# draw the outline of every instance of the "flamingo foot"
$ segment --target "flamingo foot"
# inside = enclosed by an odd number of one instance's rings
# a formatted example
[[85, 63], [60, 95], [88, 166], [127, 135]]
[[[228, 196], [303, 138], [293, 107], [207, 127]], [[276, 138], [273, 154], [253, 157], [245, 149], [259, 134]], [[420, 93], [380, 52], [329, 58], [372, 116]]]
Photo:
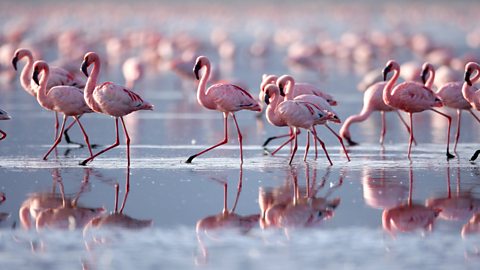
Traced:
[[194, 158], [198, 156], [196, 154], [191, 156], [185, 161], [185, 163], [190, 164], [191, 164]]
[[63, 134], [64, 134], [65, 140], [67, 144], [72, 144], [80, 146], [78, 147], [81, 148], [85, 147], [85, 145], [81, 143], [77, 142], [71, 140], [66, 130]]
[[360, 144], [354, 141], [349, 137], [345, 137], [347, 138], [344, 138], [347, 142], [349, 145], [350, 146], [355, 146]]
[[480, 150], [477, 150], [472, 156], [470, 160], [472, 162], [476, 160], [480, 154]]
[[447, 150], [446, 156], [447, 154], [447, 159], [450, 159], [455, 158], [455, 155], [450, 154]]

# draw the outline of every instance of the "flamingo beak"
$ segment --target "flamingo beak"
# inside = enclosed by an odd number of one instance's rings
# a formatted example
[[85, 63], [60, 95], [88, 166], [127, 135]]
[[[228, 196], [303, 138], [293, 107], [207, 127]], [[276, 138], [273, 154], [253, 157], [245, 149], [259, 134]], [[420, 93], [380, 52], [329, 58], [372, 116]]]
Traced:
[[387, 80], [387, 76], [388, 74], [391, 70], [391, 66], [389, 65], [385, 67], [382, 72], [384, 82], [385, 81]]
[[39, 83], [39, 77], [38, 79], [39, 73], [38, 69], [35, 69], [33, 73], [33, 77], [32, 78], [37, 85], [41, 85]]
[[269, 102], [270, 96], [269, 97], [268, 93], [265, 93], [264, 98], [264, 102], [268, 105], [270, 104], [270, 100]]
[[85, 59], [82, 63], [81, 68], [80, 70], [84, 73], [86, 77], [89, 77], [88, 70], [88, 63]]
[[195, 65], [193, 71], [196, 78], [198, 80], [200, 79], [199, 72], [202, 66], [201, 67], [201, 63], [199, 60]]
[[425, 84], [427, 80], [428, 70], [429, 69], [423, 69], [422, 72], [421, 77], [423, 84]]
[[12, 64], [15, 70], [17, 71], [17, 67], [18, 57], [16, 54], [14, 58], [13, 56], [12, 63]]
[[471, 73], [470, 70], [466, 69], [468, 70], [466, 71], [464, 77], [465, 83], [466, 81], [468, 85], [471, 86], [472, 86], [472, 81], [471, 83], [470, 77]]
[[285, 85], [279, 84], [278, 86], [280, 95], [283, 97], [285, 97], [284, 86]]

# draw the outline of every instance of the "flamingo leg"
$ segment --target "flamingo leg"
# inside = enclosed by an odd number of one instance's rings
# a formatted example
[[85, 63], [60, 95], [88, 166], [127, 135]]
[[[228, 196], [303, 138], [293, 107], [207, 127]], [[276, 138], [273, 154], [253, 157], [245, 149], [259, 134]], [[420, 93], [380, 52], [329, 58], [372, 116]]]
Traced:
[[7, 135], [4, 131], [0, 130], [0, 135], [1, 133], [0, 140], [0, 141], [6, 138], [7, 136]]
[[381, 132], [380, 139], [379, 141], [382, 146], [384, 143], [384, 138], [386, 133], [386, 129], [385, 112], [383, 111], [379, 112], [381, 113], [381, 119], [382, 127]]
[[[293, 135], [293, 131], [292, 130], [291, 136], [288, 140], [281, 145], [275, 150], [270, 154], [273, 156], [281, 149], [287, 144], [293, 141], [294, 137]], [[300, 130], [296, 130], [295, 132], [297, 135], [301, 133]]]
[[473, 111], [469, 109], [470, 110], [468, 110], [471, 114], [477, 121], [478, 122], [480, 123], [480, 120]]
[[454, 152], [456, 153], [457, 146], [459, 139], [460, 135], [461, 121], [462, 110], [458, 109], [457, 110], [457, 128], [456, 132], [454, 148]]
[[409, 114], [410, 124], [410, 134], [409, 138], [408, 155], [407, 154], [409, 160], [410, 159], [411, 149], [412, 144], [413, 140], [413, 113], [410, 112]]
[[[85, 143], [86, 143], [91, 157], [93, 154], [89, 140], [88, 136], [84, 128], [79, 119], [79, 117], [75, 116], [72, 117], [76, 120], [72, 123], [78, 122], [78, 124], [84, 136]], [[64, 133], [65, 137], [66, 132], [66, 130]]]
[[115, 120], [116, 138], [115, 143], [110, 146], [104, 149], [92, 156], [80, 162], [80, 165], [85, 165], [89, 162], [91, 161], [98, 156], [118, 146], [119, 144], [119, 138], [118, 121], [118, 117], [116, 117]]
[[298, 143], [297, 136], [298, 136], [296, 132], [296, 128], [295, 127], [294, 140], [294, 144], [291, 155], [289, 162], [289, 164], [290, 166], [292, 162], [298, 147]]
[[266, 139], [264, 143], [263, 142], [262, 147], [266, 148], [265, 147], [269, 144], [268, 143], [273, 140], [282, 138], [287, 137], [291, 137], [292, 135], [292, 133], [291, 130], [289, 134], [287, 134], [275, 136], [270, 137]]
[[240, 154], [241, 164], [243, 164], [243, 137], [242, 135], [235, 116], [234, 113], [231, 113], [232, 117], [234, 121], [234, 123], [236, 127], [238, 135], [238, 139], [240, 147]]
[[312, 131], [316, 140], [318, 140], [322, 147], [330, 164], [330, 165], [334, 165], [333, 164], [330, 158], [327, 150], [326, 150], [324, 142], [321, 140], [320, 139], [317, 135], [316, 131], [313, 128]]
[[[315, 151], [315, 160], [317, 160], [318, 156], [318, 151], [317, 140], [314, 139], [316, 138], [313, 138]], [[313, 128], [315, 131], [316, 132], [315, 126], [313, 126]]]
[[448, 115], [434, 109], [429, 109], [447, 118], [448, 122], [447, 142], [447, 148], [446, 153], [447, 159], [450, 159], [455, 157], [454, 155], [450, 154], [449, 149], [449, 144], [451, 125], [451, 117]]
[[228, 130], [227, 126], [228, 114], [226, 113], [224, 113], [224, 139], [218, 143], [200, 152], [189, 157], [186, 161], [186, 163], [192, 163], [192, 160], [198, 156], [199, 156], [217, 147], [227, 143], [228, 141]]
[[121, 209], [120, 207], [119, 213], [122, 214], [125, 207], [126, 203], [130, 190], [130, 167], [127, 167], [126, 177], [125, 188], [125, 193], [124, 198], [122, 202]]
[[343, 142], [343, 139], [330, 127], [326, 124], [324, 125], [336, 136], [340, 143], [343, 149], [344, 153], [347, 158], [348, 161], [351, 161], [347, 151]]
[[54, 129], [55, 127], [54, 140], [56, 140], [58, 136], [59, 122], [58, 118], [58, 114], [55, 110], [54, 114], [55, 116]]
[[[399, 118], [406, 128], [408, 133], [410, 134], [411, 133], [411, 129], [410, 128], [406, 122], [403, 118], [398, 110], [395, 110], [395, 111], [397, 114]], [[413, 141], [416, 146], [417, 144], [417, 143], [414, 137], [413, 140]]]
[[120, 117], [120, 118], [123, 128], [125, 135], [126, 142], [127, 148], [127, 166], [129, 169], [130, 165], [130, 138], [128, 134], [126, 126], [124, 122], [123, 117]]
[[64, 130], [65, 124], [68, 117], [69, 116], [64, 115], [60, 133], [57, 133], [58, 135], [54, 143], [47, 153], [44, 155], [43, 160], [47, 160], [48, 155], [53, 151], [60, 142], [62, 138], [62, 134]]
[[307, 161], [306, 160], [308, 153], [310, 145], [310, 131], [307, 131], [307, 139], [305, 151], [303, 161]]
[[114, 186], [115, 188], [115, 196], [114, 209], [114, 213], [118, 213], [118, 203], [119, 199], [118, 201], [119, 195], [119, 184], [117, 183], [116, 182]]

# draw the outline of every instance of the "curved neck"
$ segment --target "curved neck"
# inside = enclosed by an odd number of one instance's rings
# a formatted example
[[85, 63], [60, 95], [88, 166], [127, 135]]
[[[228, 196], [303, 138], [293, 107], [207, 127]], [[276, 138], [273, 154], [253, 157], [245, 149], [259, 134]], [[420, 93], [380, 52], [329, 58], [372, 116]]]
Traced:
[[210, 109], [214, 109], [214, 106], [210, 104], [209, 100], [208, 100], [206, 92], [208, 79], [209, 79], [211, 71], [211, 67], [210, 62], [206, 62], [203, 66], [205, 70], [199, 81], [199, 83], [197, 89], [197, 99], [200, 104]]
[[293, 78], [291, 77], [287, 77], [285, 80], [285, 100], [293, 100], [294, 98], [294, 90], [295, 82]]
[[465, 99], [470, 103], [473, 103], [475, 100], [475, 96], [476, 92], [474, 87], [473, 86], [478, 80], [480, 77], [480, 67], [476, 65], [474, 65], [473, 68], [475, 69], [476, 73], [470, 80], [472, 84], [472, 86], [469, 86], [467, 82], [464, 82], [462, 86], [462, 94]]
[[435, 76], [435, 71], [433, 67], [431, 66], [430, 65], [428, 69], [429, 75], [429, 76], [425, 83], [425, 87], [429, 88], [430, 90], [432, 87], [434, 82]]
[[84, 98], [88, 106], [93, 110], [97, 112], [101, 112], [101, 110], [98, 104], [93, 97], [93, 93], [96, 86], [99, 73], [101, 66], [100, 60], [96, 57], [93, 62], [93, 68], [91, 73], [88, 77], [84, 90]]
[[35, 88], [32, 84], [32, 76], [33, 58], [32, 54], [31, 54], [26, 53], [23, 57], [27, 57], [27, 61], [25, 65], [22, 70], [20, 77], [20, 82], [22, 86], [30, 95], [35, 96], [37, 95]]
[[280, 125], [283, 124], [279, 122], [280, 120], [278, 116], [275, 112], [278, 106], [282, 100], [283, 99], [280, 95], [278, 91], [277, 91], [275, 92], [274, 92], [270, 100], [271, 100], [270, 104], [267, 106], [266, 113], [267, 120], [271, 123], [275, 125]]
[[394, 68], [394, 73], [393, 75], [385, 86], [384, 90], [383, 91], [383, 99], [386, 104], [389, 105], [392, 103], [392, 93], [393, 87], [395, 84], [399, 76], [399, 68], [397, 67]]
[[41, 106], [46, 107], [44, 108], [50, 109], [53, 107], [50, 99], [48, 98], [47, 93], [47, 85], [49, 77], [49, 70], [44, 68], [43, 70], [43, 74], [40, 79], [39, 82], [39, 86], [37, 89], [37, 100]]

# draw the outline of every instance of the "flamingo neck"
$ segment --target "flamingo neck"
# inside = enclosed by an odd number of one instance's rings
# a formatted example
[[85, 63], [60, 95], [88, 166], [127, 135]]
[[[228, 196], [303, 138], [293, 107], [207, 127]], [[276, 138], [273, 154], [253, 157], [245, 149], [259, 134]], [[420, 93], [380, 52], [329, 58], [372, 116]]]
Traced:
[[358, 122], [362, 122], [366, 120], [370, 115], [372, 112], [373, 111], [366, 108], [368, 106], [365, 106], [359, 114], [355, 115], [353, 115], [347, 118], [344, 123], [340, 130], [340, 134], [344, 137], [350, 137], [349, 126], [354, 123]]
[[435, 69], [434, 71], [433, 67], [429, 67], [429, 76], [426, 82], [425, 83], [425, 87], [426, 87], [430, 89], [432, 88], [434, 82], [435, 76]]
[[100, 112], [102, 111], [99, 105], [95, 100], [93, 96], [93, 93], [96, 87], [98, 77], [101, 66], [100, 60], [96, 57], [93, 62], [93, 68], [91, 73], [87, 80], [84, 90], [84, 98], [86, 103], [90, 108], [96, 112]]
[[211, 70], [211, 66], [209, 62], [205, 63], [207, 64], [204, 64], [205, 71], [201, 77], [197, 88], [197, 99], [200, 104], [205, 107], [209, 109], [215, 109], [215, 107], [208, 98], [206, 91], [207, 87], [207, 83], [210, 76]]
[[[480, 103], [480, 97], [475, 100], [476, 94], [475, 88], [473, 86], [479, 79], [480, 77], [480, 67], [476, 65], [472, 66], [476, 69], [476, 73], [470, 80], [472, 84], [472, 86], [469, 86], [467, 82], [464, 82], [462, 86], [462, 94], [465, 99], [470, 103], [473, 105], [475, 102]], [[477, 107], [479, 106], [475, 106], [473, 107]]]
[[47, 89], [47, 85], [49, 77], [49, 70], [47, 69], [43, 69], [43, 74], [40, 79], [39, 81], [40, 85], [37, 89], [37, 100], [40, 105], [45, 108], [52, 110], [53, 106], [52, 101], [48, 98]]
[[282, 101], [279, 92], [273, 93], [272, 100], [268, 106], [267, 105], [266, 114], [267, 120], [272, 124], [278, 126], [284, 125], [283, 124], [280, 119], [278, 113], [277, 115], [276, 110], [281, 101]]
[[285, 89], [285, 100], [293, 100], [294, 98], [294, 91], [295, 81], [291, 77], [287, 79], [287, 81]]
[[32, 84], [32, 73], [33, 61], [33, 57], [32, 55], [27, 53], [24, 57], [26, 57], [27, 61], [21, 72], [20, 79], [21, 86], [31, 95], [35, 97], [36, 97], [37, 93], [36, 94], [36, 89]]
[[399, 68], [397, 67], [395, 67], [393, 76], [392, 76], [385, 86], [384, 90], [383, 91], [383, 99], [386, 104], [391, 106], [392, 102], [393, 104], [392, 95], [393, 97], [392, 93], [393, 87], [395, 84], [399, 76]]

